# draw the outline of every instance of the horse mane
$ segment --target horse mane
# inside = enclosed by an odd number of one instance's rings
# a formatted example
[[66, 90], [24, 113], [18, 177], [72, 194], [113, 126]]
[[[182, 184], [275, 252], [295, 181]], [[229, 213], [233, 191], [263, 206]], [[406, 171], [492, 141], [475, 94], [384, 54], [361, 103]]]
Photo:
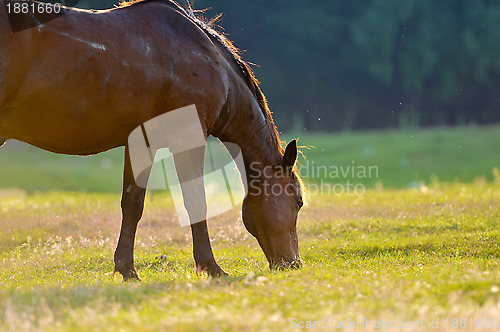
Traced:
[[230, 58], [231, 58], [239, 73], [246, 83], [248, 87], [255, 97], [265, 118], [271, 132], [271, 138], [282, 156], [284, 152], [283, 143], [279, 137], [279, 133], [275, 124], [266, 98], [259, 85], [260, 83], [257, 79], [253, 71], [247, 62], [242, 59], [240, 51], [224, 34], [214, 29], [214, 23], [218, 21], [221, 14], [210, 20], [206, 20], [200, 13], [204, 12], [193, 8], [192, 4], [187, 0], [187, 8], [183, 7], [174, 0], [134, 0], [130, 1], [120, 1], [118, 8], [128, 7], [137, 4], [156, 1], [160, 1], [170, 6], [184, 15], [199, 27], [214, 42], [220, 44]]
[[[263, 114], [270, 131], [271, 140], [282, 157], [284, 154], [284, 142], [280, 139], [278, 131], [272, 116], [267, 99], [259, 86], [260, 83], [248, 63], [242, 59], [240, 50], [233, 44], [231, 40], [222, 33], [213, 28], [214, 23], [218, 21], [221, 15], [209, 20], [205, 19], [201, 14], [205, 10], [195, 10], [189, 0], [186, 0], [187, 4], [187, 10], [174, 0], [132, 0], [130, 1], [120, 1], [118, 8], [127, 7], [137, 4], [156, 1], [160, 1], [170, 6], [188, 18], [201, 29], [214, 43], [218, 43], [232, 60], [234, 65], [238, 68], [238, 72], [245, 82], [257, 101]], [[307, 192], [302, 179], [297, 168], [296, 164], [293, 169], [297, 180], [299, 184], [304, 201], [307, 202]]]
[[[233, 44], [231, 40], [222, 33], [213, 28], [215, 22], [217, 22], [221, 16], [219, 13], [214, 19], [207, 20], [202, 16], [197, 14], [205, 11], [195, 10], [189, 1], [190, 0], [186, 0], [188, 6], [187, 11], [174, 0], [134, 0], [138, 2], [161, 1], [170, 3], [182, 12], [203, 30], [212, 41], [220, 44], [230, 57], [235, 65], [239, 70], [239, 74], [244, 80], [257, 101], [263, 114], [270, 131], [271, 140], [275, 145], [282, 157], [285, 150], [283, 146], [287, 143], [281, 140], [270, 109], [267, 99], [262, 91], [260, 87], [260, 83], [248, 63], [242, 59], [240, 50]], [[294, 165], [293, 170], [300, 187], [303, 200], [307, 203], [308, 195], [303, 180], [300, 175], [297, 165]]]

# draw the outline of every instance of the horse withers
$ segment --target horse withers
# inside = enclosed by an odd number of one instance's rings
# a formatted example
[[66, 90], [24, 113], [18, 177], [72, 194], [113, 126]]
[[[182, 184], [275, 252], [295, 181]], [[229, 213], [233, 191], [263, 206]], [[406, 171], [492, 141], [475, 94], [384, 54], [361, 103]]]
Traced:
[[[188, 105], [196, 105], [204, 137], [213, 136], [241, 147], [249, 191], [243, 202], [242, 215], [245, 227], [258, 241], [272, 268], [298, 267], [301, 263], [296, 228], [297, 216], [302, 203], [301, 181], [296, 169], [297, 149], [296, 140], [283, 148], [266, 101], [250, 68], [239, 56], [230, 41], [174, 2], [166, 0], [126, 3], [120, 8], [98, 11], [63, 8], [65, 14], [29, 29], [12, 33], [5, 6], [0, 6], [0, 138], [0, 144], [7, 139], [16, 139], [53, 152], [74, 155], [91, 155], [125, 145], [122, 203], [123, 221], [114, 259], [116, 272], [120, 272], [126, 280], [138, 278], [134, 265], [133, 249], [137, 225], [142, 216], [146, 189], [137, 185], [133, 175], [127, 140], [133, 130], [153, 118]], [[206, 220], [191, 224], [194, 257], [197, 270], [216, 276], [227, 274], [215, 261], [210, 243]], [[190, 154], [174, 154], [174, 164], [191, 165], [178, 171], [180, 180], [203, 177], [204, 150]], [[204, 209], [205, 193], [201, 186], [195, 195], [188, 195], [182, 187], [186, 210]], [[37, 13], [28, 13], [27, 19], [37, 20]], [[287, 190], [267, 191], [272, 187], [279, 187]]]

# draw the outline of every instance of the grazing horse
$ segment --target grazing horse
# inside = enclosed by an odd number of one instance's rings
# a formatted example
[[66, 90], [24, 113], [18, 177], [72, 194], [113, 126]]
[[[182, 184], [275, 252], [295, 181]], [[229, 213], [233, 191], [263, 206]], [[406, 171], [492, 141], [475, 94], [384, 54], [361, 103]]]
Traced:
[[[8, 139], [16, 139], [55, 153], [78, 155], [91, 155], [125, 145], [125, 158], [121, 207], [123, 215], [121, 231], [114, 257], [115, 272], [120, 272], [126, 280], [138, 278], [134, 265], [133, 249], [137, 225], [142, 216], [146, 188], [137, 185], [132, 170], [127, 138], [133, 130], [149, 120], [182, 107], [195, 104], [205, 139], [210, 135], [239, 146], [244, 160], [244, 166], [249, 185], [242, 207], [242, 216], [245, 227], [258, 241], [272, 268], [301, 266], [296, 228], [297, 216], [302, 204], [301, 181], [296, 169], [297, 149], [296, 140], [283, 148], [265, 98], [249, 66], [242, 60], [229, 40], [173, 1], [165, 0], [125, 3], [119, 8], [101, 11], [64, 8], [64, 15], [16, 33], [12, 32], [5, 6], [0, 6], [0, 145]], [[215, 261], [210, 243], [206, 220], [191, 224], [194, 257], [197, 271], [204, 271], [213, 277], [227, 274]], [[189, 166], [179, 176], [193, 179], [202, 176], [204, 152], [193, 156], [174, 155], [174, 162]], [[202, 189], [194, 198], [184, 196], [187, 212], [206, 198]], [[31, 13], [25, 17], [37, 22], [37, 13]], [[268, 192], [273, 185], [287, 190]]]

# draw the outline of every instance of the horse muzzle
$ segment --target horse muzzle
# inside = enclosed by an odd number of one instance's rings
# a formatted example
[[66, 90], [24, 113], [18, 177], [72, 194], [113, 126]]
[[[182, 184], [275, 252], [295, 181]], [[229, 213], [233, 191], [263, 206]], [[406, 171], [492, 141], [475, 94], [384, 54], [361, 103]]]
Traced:
[[288, 259], [284, 258], [278, 259], [271, 259], [269, 265], [271, 270], [276, 270], [297, 269], [303, 266], [303, 262], [300, 256], [298, 256]]

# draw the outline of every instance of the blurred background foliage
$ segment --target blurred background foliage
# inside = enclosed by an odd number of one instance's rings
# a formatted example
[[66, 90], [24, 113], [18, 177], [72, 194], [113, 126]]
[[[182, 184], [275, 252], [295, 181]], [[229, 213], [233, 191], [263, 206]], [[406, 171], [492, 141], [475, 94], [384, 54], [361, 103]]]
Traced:
[[[194, 0], [195, 9], [208, 9], [203, 15], [209, 18], [222, 13], [222, 20], [218, 22], [231, 40], [244, 51], [243, 58], [259, 65], [254, 68], [282, 131], [328, 131], [405, 127], [446, 126], [500, 122], [500, 2], [489, 0], [353, 0], [349, 2], [313, 0], [238, 1], [220, 0], [216, 1]], [[110, 8], [119, 1], [81, 0], [77, 6], [85, 8]]]

